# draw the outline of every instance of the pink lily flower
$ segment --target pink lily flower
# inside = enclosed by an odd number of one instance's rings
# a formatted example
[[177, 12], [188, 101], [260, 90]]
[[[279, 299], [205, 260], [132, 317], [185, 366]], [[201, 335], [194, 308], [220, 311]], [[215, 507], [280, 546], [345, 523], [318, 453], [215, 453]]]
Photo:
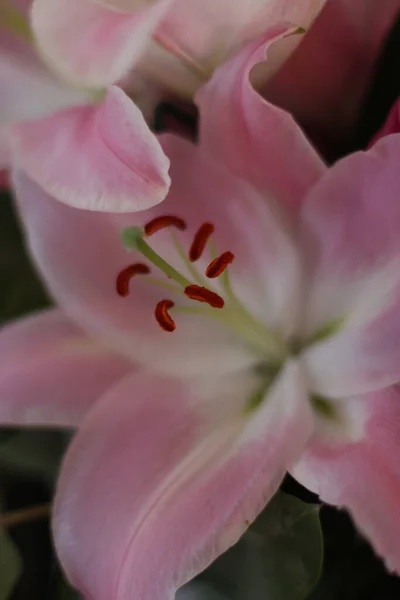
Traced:
[[[381, 138], [368, 151], [352, 154], [328, 169], [289, 114], [262, 99], [249, 82], [249, 74], [273, 43], [293, 32], [280, 28], [245, 47], [216, 73], [199, 95], [201, 137], [199, 146], [169, 135], [160, 139], [173, 169], [171, 190], [163, 205], [133, 216], [79, 211], [55, 201], [21, 171], [15, 174], [16, 192], [31, 254], [60, 307], [6, 326], [0, 336], [0, 421], [79, 427], [61, 470], [54, 510], [54, 538], [61, 561], [70, 580], [89, 600], [166, 600], [238, 539], [279, 486], [287, 470], [326, 501], [346, 507], [391, 570], [400, 571], [400, 510], [399, 427], [400, 329], [399, 310], [400, 136], [394, 133]], [[121, 227], [125, 250], [117, 239]]]
[[116, 38], [113, 60], [117, 63], [108, 82], [101, 88], [88, 81], [85, 86], [77, 87], [55, 77], [40, 60], [31, 39], [27, 20], [6, 0], [0, 0], [0, 78], [3, 83], [0, 99], [0, 170], [14, 163], [20, 166], [40, 185], [57, 199], [69, 205], [92, 210], [134, 211], [148, 208], [163, 200], [169, 188], [168, 162], [156, 138], [150, 131], [140, 110], [116, 83], [119, 77], [118, 64], [133, 59], [142, 51], [151, 29], [160, 17], [160, 12], [167, 3], [163, 1], [143, 14], [136, 15], [122, 26], [123, 34], [130, 33], [121, 45]]
[[[307, 28], [319, 12], [326, 0], [225, 0], [171, 0], [161, 19], [153, 30], [152, 43], [148, 44], [127, 84], [134, 89], [138, 75], [191, 100], [193, 94], [211, 75], [214, 69], [247, 40], [253, 39], [270, 27], [285, 21]], [[127, 74], [131, 61], [128, 54], [124, 70], [122, 64], [120, 46], [130, 47], [132, 35], [132, 20], [155, 9], [163, 0], [32, 0], [32, 23], [42, 54], [49, 63], [69, 80], [85, 84], [102, 85], [109, 82], [110, 77], [115, 78], [115, 69], [120, 76], [122, 70]], [[296, 38], [279, 51], [273, 62], [276, 69], [300, 39]]]
[[357, 112], [365, 93], [378, 56], [387, 35], [396, 18], [400, 13], [400, 5], [398, 0], [386, 0], [379, 2], [372, 0], [328, 0], [308, 33], [283, 67], [270, 82], [266, 83], [264, 92], [267, 98], [292, 113], [311, 130], [327, 137], [332, 141], [343, 144], [354, 132]]

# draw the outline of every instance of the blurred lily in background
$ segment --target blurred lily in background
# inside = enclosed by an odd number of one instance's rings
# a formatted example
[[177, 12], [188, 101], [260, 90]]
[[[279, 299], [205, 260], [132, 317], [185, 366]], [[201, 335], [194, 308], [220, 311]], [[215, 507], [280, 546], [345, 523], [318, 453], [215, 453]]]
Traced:
[[197, 146], [169, 134], [159, 139], [171, 165], [172, 184], [167, 199], [158, 207], [131, 216], [80, 211], [56, 202], [20, 169], [14, 175], [16, 194], [32, 257], [59, 307], [6, 326], [0, 336], [0, 418], [3, 423], [79, 427], [61, 470], [53, 517], [55, 543], [67, 576], [86, 598], [125, 600], [166, 600], [239, 538], [278, 488], [287, 470], [325, 501], [346, 507], [391, 569], [400, 572], [399, 535], [400, 453], [398, 381], [400, 377], [399, 312], [400, 139], [395, 114], [369, 150], [355, 153], [327, 168], [289, 113], [265, 101], [251, 85], [250, 72], [278, 44], [298, 30], [279, 26], [247, 45], [217, 71], [196, 97], [200, 112], [200, 142]]
[[[0, 100], [0, 164], [5, 168], [13, 161], [23, 168], [46, 190], [65, 203], [87, 209], [126, 211], [143, 209], [160, 202], [168, 191], [168, 162], [147, 125], [140, 111], [120, 87], [113, 85], [113, 80], [102, 90], [89, 85], [77, 87], [55, 77], [40, 60], [36, 52], [27, 19], [5, 0], [0, 1], [0, 43], [1, 47], [0, 74], [2, 94]], [[158, 17], [161, 6], [141, 19], [137, 19], [131, 29], [131, 53], [134, 57], [145, 42], [142, 31], [147, 31]]]
[[[252, 39], [265, 31], [268, 27], [285, 21], [307, 29], [324, 5], [325, 0], [241, 0], [234, 2], [227, 0], [171, 0], [152, 34], [141, 59], [137, 62], [131, 82], [133, 88], [138, 73], [190, 101], [197, 88], [208, 80], [214, 69], [247, 40]], [[34, 0], [32, 14], [33, 25], [42, 54], [62, 73], [69, 79], [87, 84], [104, 85], [117, 71], [119, 76], [127, 72], [131, 64], [130, 51], [125, 52], [125, 62], [121, 55], [121, 48], [126, 44], [128, 49], [132, 36], [129, 25], [140, 13], [146, 14], [164, 2], [157, 0]], [[277, 66], [299, 40], [295, 39], [271, 61]]]
[[[12, 157], [46, 191], [63, 202], [80, 208], [126, 212], [145, 209], [163, 200], [169, 187], [168, 162], [146, 124], [141, 112], [131, 99], [136, 99], [148, 115], [147, 103], [153, 108], [158, 88], [172, 88], [188, 97], [211, 73], [213, 68], [236, 46], [284, 18], [306, 27], [323, 4], [323, 0], [305, 0], [285, 3], [256, 0], [235, 3], [234, 8], [224, 0], [209, 2], [171, 0], [98, 2], [93, 0], [37, 0], [21, 3], [19, 13], [10, 0], [0, 0], [1, 27], [0, 31], [2, 96], [0, 107], [0, 166], [7, 167]], [[284, 59], [290, 49], [282, 49], [280, 60]]]
[[261, 84], [263, 93], [271, 101], [292, 113], [323, 145], [324, 149], [334, 156], [336, 148], [340, 152], [344, 145], [348, 144], [356, 133], [357, 124], [361, 104], [364, 99], [380, 53], [386, 37], [400, 10], [399, 0], [384, 0], [380, 3], [373, 0], [328, 0], [312, 27], [294, 53], [271, 81]]

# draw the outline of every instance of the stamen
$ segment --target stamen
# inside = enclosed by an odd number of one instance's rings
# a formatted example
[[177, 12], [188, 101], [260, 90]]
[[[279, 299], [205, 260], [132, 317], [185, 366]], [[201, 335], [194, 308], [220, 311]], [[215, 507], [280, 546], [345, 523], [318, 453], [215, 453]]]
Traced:
[[162, 258], [159, 254], [155, 252], [143, 238], [144, 230], [138, 227], [132, 227], [121, 230], [121, 238], [125, 247], [129, 249], [135, 249], [138, 251], [169, 278], [173, 280], [183, 288], [187, 287], [191, 282], [187, 278], [182, 275]]
[[121, 271], [118, 275], [116, 281], [116, 288], [117, 292], [120, 296], [124, 297], [128, 296], [129, 292], [129, 284], [132, 277], [138, 274], [146, 274], [150, 273], [150, 269], [147, 265], [140, 263], [136, 263], [131, 265], [130, 265]]
[[186, 229], [186, 224], [181, 218], [171, 215], [166, 215], [164, 216], [160, 216], [155, 218], [145, 225], [144, 229], [146, 236], [150, 236], [162, 229], [167, 228], [172, 226], [182, 231]]
[[206, 269], [205, 273], [208, 278], [216, 278], [223, 273], [228, 266], [233, 262], [234, 258], [234, 254], [230, 251], [226, 251], [218, 257], [217, 257], [210, 263]]
[[189, 285], [184, 289], [184, 294], [191, 299], [194, 300], [207, 303], [214, 308], [223, 308], [224, 304], [223, 298], [216, 293], [204, 287], [196, 285]]
[[204, 223], [197, 231], [189, 251], [189, 258], [191, 262], [197, 261], [202, 255], [204, 251], [206, 245], [209, 238], [213, 233], [215, 229], [211, 223]]
[[174, 307], [174, 302], [168, 299], [165, 299], [158, 302], [155, 309], [155, 315], [156, 319], [160, 326], [164, 331], [170, 332], [175, 331], [176, 327], [175, 323], [167, 311], [173, 307]]

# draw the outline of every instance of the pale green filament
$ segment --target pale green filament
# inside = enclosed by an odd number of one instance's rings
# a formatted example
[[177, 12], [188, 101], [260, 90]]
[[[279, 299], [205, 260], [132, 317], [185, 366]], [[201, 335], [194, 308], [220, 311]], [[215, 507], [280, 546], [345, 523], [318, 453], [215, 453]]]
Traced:
[[211, 259], [213, 260], [218, 257], [218, 252], [216, 247], [215, 244], [212, 239], [209, 239], [208, 242], [208, 246], [210, 251]]
[[286, 351], [284, 341], [265, 326], [263, 323], [253, 317], [253, 316], [237, 298], [234, 293], [231, 286], [228, 269], [226, 269], [223, 274], [223, 284], [226, 294], [230, 301], [235, 311], [244, 321], [257, 337], [261, 337], [263, 341], [263, 346], [268, 349], [269, 353], [275, 355], [280, 358], [285, 355]]
[[14, 34], [26, 40], [31, 41], [32, 37], [32, 34], [30, 29], [28, 20], [13, 6], [6, 0], [0, 0], [0, 19], [1, 27], [10, 31]]
[[122, 240], [125, 246], [130, 249], [135, 249], [138, 251], [163, 272], [168, 278], [172, 279], [184, 288], [191, 285], [191, 282], [182, 275], [168, 263], [144, 241], [143, 237], [144, 233], [143, 229], [137, 227], [133, 227], [122, 230], [121, 235]]
[[322, 341], [338, 332], [343, 325], [344, 319], [338, 319], [327, 323], [312, 336], [307, 344], [319, 343], [318, 342]]
[[[284, 343], [277, 335], [256, 319], [252, 315], [236, 297], [231, 287], [227, 267], [222, 276], [222, 281], [227, 301], [223, 309], [216, 309], [209, 306], [175, 306], [172, 311], [178, 313], [200, 314], [209, 317], [223, 324], [244, 341], [258, 353], [261, 353], [274, 362], [282, 360], [286, 353]], [[143, 240], [145, 233], [142, 227], [132, 227], [122, 230], [121, 235], [124, 246], [129, 249], [134, 249], [138, 251], [163, 272], [166, 276], [184, 288], [193, 284], [189, 280], [167, 262]], [[203, 286], [215, 293], [219, 292], [212, 286], [210, 280], [204, 278], [190, 261], [176, 237], [172, 235], [174, 245], [179, 256], [196, 284]], [[151, 277], [146, 280], [161, 285], [173, 291], [180, 291], [174, 284]], [[210, 248], [211, 254], [217, 256], [217, 251], [215, 245], [211, 243]]]
[[201, 277], [191, 261], [188, 258], [185, 252], [180, 243], [174, 234], [172, 233], [173, 242], [178, 253], [181, 259], [185, 265], [194, 281], [199, 285], [209, 287], [205, 279]]
[[181, 293], [181, 288], [174, 284], [164, 280], [160, 278], [150, 276], [146, 276], [146, 283], [149, 283], [157, 286], [162, 287], [176, 293]]

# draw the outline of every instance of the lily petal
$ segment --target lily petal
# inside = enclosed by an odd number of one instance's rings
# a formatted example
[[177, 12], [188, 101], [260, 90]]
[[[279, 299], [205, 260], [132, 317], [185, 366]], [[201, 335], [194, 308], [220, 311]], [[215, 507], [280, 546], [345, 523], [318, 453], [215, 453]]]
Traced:
[[168, 175], [169, 162], [162, 151], [156, 138], [149, 129], [140, 111], [120, 88], [110, 87], [102, 104], [84, 106], [60, 112], [52, 117], [15, 126], [12, 131], [12, 143], [19, 165], [50, 194], [59, 200], [74, 207], [103, 211], [128, 212], [145, 209], [162, 201], [167, 193], [170, 181]]
[[59, 310], [49, 310], [5, 326], [0, 331], [0, 420], [3, 425], [44, 425], [68, 427], [77, 426], [86, 412], [108, 388], [133, 369], [131, 364], [99, 345], [80, 330]]
[[303, 0], [296, 2], [292, 0], [246, 0], [233, 3], [229, 0], [175, 0], [156, 33], [155, 39], [164, 47], [187, 63], [204, 78], [208, 78], [216, 66], [225, 61], [227, 57], [246, 42], [259, 36], [269, 27], [288, 22], [297, 26], [308, 27], [326, 0]]
[[[141, 226], [157, 216], [172, 214], [184, 219], [188, 225], [186, 231], [175, 233], [186, 258], [196, 232], [202, 224], [211, 220], [216, 228], [212, 238], [218, 252], [231, 251], [236, 255], [230, 268], [233, 290], [262, 322], [277, 323], [286, 312], [291, 316], [298, 298], [294, 291], [300, 273], [295, 252], [284, 230], [279, 228], [267, 203], [243, 182], [204, 155], [199, 148], [181, 139], [167, 136], [163, 143], [166, 153], [170, 156], [173, 170], [171, 191], [161, 206], [145, 212], [119, 216], [75, 210], [56, 202], [21, 173], [16, 176], [15, 182], [21, 213], [27, 230], [30, 249], [52, 293], [69, 314], [83, 326], [91, 328], [124, 349], [133, 359], [149, 364], [157, 363], [157, 368], [168, 373], [204, 373], [229, 371], [248, 364], [258, 357], [241, 344], [233, 343], [237, 338], [216, 313], [186, 299], [180, 287], [170, 289], [171, 281], [164, 278], [164, 286], [148, 283], [144, 275], [131, 281], [131, 297], [122, 298], [116, 294], [115, 283], [118, 273], [129, 264], [146, 261], [141, 254], [123, 250], [119, 229], [133, 225]], [[159, 232], [149, 240], [153, 248], [194, 283], [193, 277], [176, 248], [169, 230]], [[164, 298], [172, 298], [178, 308], [194, 309], [175, 313], [177, 329], [171, 335], [161, 330], [153, 314], [157, 303]], [[222, 280], [207, 280], [204, 273], [213, 256], [208, 247], [195, 266], [206, 287], [212, 285], [217, 292], [225, 294]], [[159, 278], [163, 275], [151, 264], [151, 277]], [[267, 286], [266, 273], [272, 275]]]
[[125, 13], [115, 11], [103, 4], [89, 0], [34, 0], [32, 7], [32, 25], [39, 48], [45, 60], [66, 79], [77, 84], [93, 87], [102, 87], [118, 81], [125, 75], [142, 54], [150, 40], [151, 34], [169, 7], [172, 0], [159, 0], [140, 7], [133, 12]]
[[380, 140], [370, 151], [356, 153], [338, 162], [314, 188], [303, 207], [303, 238], [311, 270], [310, 293], [306, 301], [307, 309], [303, 322], [305, 338], [309, 338], [327, 327], [333, 329], [332, 334], [309, 348], [303, 356], [309, 370], [310, 384], [316, 393], [336, 397], [354, 395], [378, 389], [396, 382], [400, 379], [400, 323], [398, 318], [400, 307], [400, 240], [398, 234], [400, 223], [400, 176], [398, 166], [400, 155], [400, 137], [395, 135]]
[[358, 109], [384, 40], [399, 11], [399, 0], [387, 0], [380, 2], [361, 0], [328, 0], [325, 6], [302, 42], [283, 67], [267, 85], [265, 92], [268, 99], [289, 111], [320, 138], [325, 134], [329, 139], [339, 142], [346, 141], [354, 132]]
[[[210, 393], [207, 409], [199, 401], [199, 384], [156, 378], [154, 374], [134, 376], [113, 390], [89, 414], [68, 451], [59, 482], [54, 509], [54, 530], [56, 546], [64, 568], [71, 581], [85, 596], [99, 600], [171, 600], [177, 589], [201, 571], [220, 553], [236, 542], [278, 487], [287, 467], [293, 463], [310, 435], [312, 419], [298, 366], [291, 363], [280, 377], [265, 400], [252, 416], [245, 417], [243, 412], [226, 413], [216, 421], [212, 407], [218, 407], [219, 397]], [[228, 392], [233, 406], [237, 406], [238, 394], [233, 381]]]
[[385, 560], [387, 567], [393, 571], [400, 572], [400, 550], [399, 546], [400, 530], [400, 468], [398, 458], [400, 450], [400, 394], [398, 389], [392, 388], [366, 396], [362, 398], [369, 414], [363, 439], [356, 443], [343, 446], [329, 446], [321, 442], [311, 445], [294, 469], [293, 474], [301, 483], [311, 490], [319, 494], [323, 501], [347, 508], [350, 512], [356, 523], [369, 539], [377, 551]]
[[33, 0], [13, 0], [13, 2], [21, 13], [28, 16]]
[[293, 210], [297, 210], [309, 189], [321, 176], [325, 171], [325, 166], [291, 116], [284, 111], [266, 102], [253, 87], [249, 78], [252, 67], [265, 59], [266, 53], [272, 44], [294, 33], [293, 29], [278, 27], [269, 31], [262, 39], [247, 45], [232, 59], [216, 71], [211, 81], [202, 88], [196, 97], [200, 110], [200, 137], [202, 145], [238, 175], [251, 182], [264, 194], [273, 194], [279, 203], [283, 203]]
[[97, 3], [108, 7], [116, 11], [127, 12], [131, 12], [142, 8], [152, 3], [157, 2], [157, 0], [90, 0]]
[[87, 103], [90, 95], [86, 90], [79, 90], [73, 89], [59, 81], [37, 60], [31, 47], [25, 42], [12, 37], [6, 32], [0, 30], [0, 78], [1, 84], [0, 107], [0, 127], [24, 120], [40, 118], [60, 110]]

